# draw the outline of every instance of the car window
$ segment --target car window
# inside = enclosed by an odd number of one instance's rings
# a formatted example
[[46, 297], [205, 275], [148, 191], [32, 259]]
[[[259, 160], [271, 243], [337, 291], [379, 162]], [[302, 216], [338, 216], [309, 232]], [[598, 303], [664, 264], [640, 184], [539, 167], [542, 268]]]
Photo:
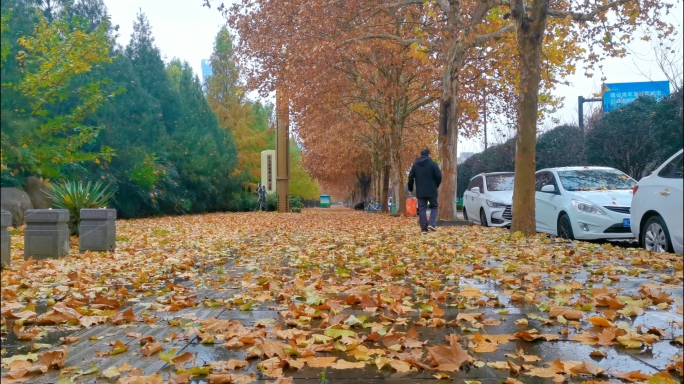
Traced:
[[565, 190], [570, 191], [616, 190], [626, 190], [631, 189], [638, 183], [630, 177], [619, 170], [611, 169], [582, 169], [580, 170], [568, 170], [558, 171], [560, 182]]
[[671, 161], [664, 167], [661, 170], [658, 174], [659, 177], [666, 178], [682, 178], [682, 174], [683, 158], [684, 152]]
[[477, 187], [479, 187], [482, 192], [483, 190], [483, 186], [482, 177], [479, 175], [474, 178], [471, 181], [468, 187], [469, 192], [472, 188]]
[[550, 172], [541, 172], [536, 174], [536, 183], [535, 187], [536, 191], [541, 191], [541, 188], [545, 185], [556, 185], [554, 177], [552, 173]]
[[467, 188], [468, 192], [469, 191], [475, 186], [476, 180], [478, 178], [474, 178], [472, 179], [471, 179], [469, 184]]
[[486, 179], [487, 191], [512, 191], [514, 187], [514, 173], [506, 173], [508, 174], [487, 175]]

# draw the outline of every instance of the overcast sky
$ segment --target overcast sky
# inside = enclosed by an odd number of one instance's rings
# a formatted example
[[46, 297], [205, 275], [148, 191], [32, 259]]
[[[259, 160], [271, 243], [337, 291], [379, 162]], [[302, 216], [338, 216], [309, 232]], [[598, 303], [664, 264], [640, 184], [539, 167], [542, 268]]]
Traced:
[[[126, 45], [130, 39], [133, 21], [140, 9], [148, 16], [156, 43], [166, 61], [176, 57], [188, 62], [197, 74], [201, 74], [201, 59], [208, 59], [213, 49], [214, 38], [225, 21], [216, 9], [202, 6], [205, 0], [105, 0], [113, 23], [119, 25], [119, 43]], [[608, 83], [630, 82], [656, 80], [667, 80], [659, 68], [651, 61], [652, 43], [638, 40], [629, 47], [632, 53], [627, 59], [609, 59], [603, 62], [603, 71]], [[562, 122], [575, 124], [577, 120], [577, 96], [589, 97], [600, 90], [601, 76], [600, 71], [592, 78], [585, 77], [582, 70], [578, 69], [577, 73], [569, 79], [572, 85], [558, 88], [554, 94], [565, 97], [564, 106], [555, 116]], [[478, 152], [483, 149], [482, 138], [461, 141], [459, 152]], [[676, 25], [676, 30], [681, 36], [683, 13], [682, 3], [678, 2], [669, 20]], [[496, 142], [496, 138], [489, 134], [489, 143]], [[590, 106], [585, 103], [585, 109]]]

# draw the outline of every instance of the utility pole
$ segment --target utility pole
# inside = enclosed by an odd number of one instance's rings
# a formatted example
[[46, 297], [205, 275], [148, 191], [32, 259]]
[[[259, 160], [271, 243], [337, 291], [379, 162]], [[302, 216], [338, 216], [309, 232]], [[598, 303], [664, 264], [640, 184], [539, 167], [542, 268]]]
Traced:
[[604, 100], [601, 98], [593, 98], [587, 99], [582, 96], [578, 96], [578, 112], [579, 126], [583, 134], [584, 132], [584, 118], [583, 103], [588, 102], [601, 102]]
[[277, 168], [276, 187], [278, 213], [290, 212], [289, 201], [290, 158], [289, 153], [289, 98], [286, 91], [283, 87], [279, 87], [276, 92], [276, 156], [277, 160], [276, 164]]

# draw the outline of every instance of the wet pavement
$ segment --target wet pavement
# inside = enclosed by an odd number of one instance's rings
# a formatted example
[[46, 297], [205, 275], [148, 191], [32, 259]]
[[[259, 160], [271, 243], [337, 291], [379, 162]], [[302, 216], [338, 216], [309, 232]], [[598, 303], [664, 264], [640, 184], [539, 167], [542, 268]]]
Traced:
[[[429, 346], [444, 344], [446, 336], [453, 334], [460, 336], [464, 345], [478, 333], [489, 336], [512, 335], [519, 331], [536, 329], [540, 333], [558, 336], [556, 341], [514, 339], [498, 345], [497, 351], [484, 353], [470, 352], [475, 361], [447, 375], [454, 382], [476, 381], [483, 384], [500, 383], [510, 376], [524, 383], [551, 383], [551, 378], [542, 378], [491, 367], [486, 363], [512, 361], [519, 365], [524, 362], [505, 355], [525, 354], [538, 356], [541, 360], [530, 365], [541, 367], [558, 359], [562, 361], [587, 361], [607, 371], [596, 379], [620, 381], [609, 376], [609, 372], [638, 370], [646, 374], [662, 373], [671, 362], [671, 357], [682, 354], [682, 315], [676, 309], [684, 303], [681, 270], [670, 266], [639, 262], [640, 249], [627, 250], [629, 258], [616, 257], [605, 263], [599, 256], [617, 246], [615, 242], [569, 243], [548, 240], [543, 246], [553, 250], [544, 254], [551, 264], [575, 257], [573, 248], [590, 247], [581, 261], [546, 272], [526, 267], [527, 245], [512, 249], [510, 244], [498, 246], [491, 238], [487, 251], [491, 256], [480, 258], [470, 255], [467, 242], [456, 240], [463, 229], [454, 228], [444, 232], [452, 236], [444, 239], [449, 245], [439, 244], [439, 233], [430, 239], [414, 240], [404, 248], [422, 244], [464, 251], [457, 255], [474, 261], [463, 263], [462, 271], [426, 271], [424, 275], [385, 275], [381, 283], [407, 288], [411, 293], [403, 298], [413, 303], [426, 302], [425, 281], [433, 276], [440, 279], [439, 290], [452, 287], [456, 293], [468, 289], [478, 289], [487, 300], [477, 306], [451, 297], [438, 302], [445, 324], [437, 327], [415, 325], [421, 321], [420, 311], [398, 316], [407, 320], [390, 326], [397, 332], [418, 331], [420, 341]], [[147, 375], [157, 372], [167, 375], [175, 374], [175, 367], [154, 356], [141, 356], [139, 338], [126, 337], [131, 333], [139, 333], [163, 341], [163, 351], [175, 348], [177, 353], [189, 352], [197, 354], [196, 363], [199, 367], [213, 362], [248, 358], [246, 349], [231, 349], [221, 346], [222, 340], [204, 344], [191, 330], [201, 328], [202, 320], [212, 318], [238, 320], [247, 327], [278, 324], [288, 328], [279, 312], [288, 307], [274, 300], [268, 300], [245, 311], [224, 306], [210, 307], [203, 305], [172, 312], [155, 312], [156, 321], [149, 323], [136, 322], [124, 325], [100, 324], [88, 328], [63, 326], [43, 327], [48, 332], [39, 342], [56, 345], [66, 336], [78, 337], [78, 341], [69, 345], [69, 354], [64, 366], [85, 368], [95, 365], [99, 371], [126, 363]], [[608, 287], [618, 295], [634, 299], [642, 296], [640, 290], [649, 284], [672, 297], [673, 301], [665, 310], [648, 304], [638, 316], [617, 315], [614, 320], [617, 327], [632, 331], [651, 327], [659, 330], [661, 338], [652, 347], [626, 348], [618, 344], [609, 347], [586, 345], [570, 339], [586, 332], [599, 333], [604, 328], [583, 322], [560, 322], [549, 318], [549, 312], [542, 304], [548, 301], [565, 304], [586, 299], [585, 289]], [[325, 381], [339, 383], [420, 383], [446, 380], [434, 377], [440, 371], [415, 368], [408, 372], [399, 372], [388, 366], [378, 370], [372, 363], [360, 369], [311, 368], [308, 364], [301, 369], [283, 367], [283, 374], [298, 383], [320, 383]], [[300, 251], [287, 246], [279, 247], [279, 275], [294, 276], [310, 268], [324, 281], [333, 281], [342, 284], [352, 278], [340, 279], [335, 266], [300, 266]], [[215, 277], [219, 269], [235, 277], [259, 272], [254, 263], [245, 263], [235, 245], [225, 262], [204, 267], [198, 272]], [[234, 284], [196, 290], [197, 303], [224, 299], [245, 293], [246, 289]], [[10, 331], [3, 335], [3, 357], [30, 353], [34, 342], [18, 340], [15, 334]], [[249, 359], [249, 365], [233, 373], [253, 374], [256, 382], [274, 381], [258, 368], [261, 359]], [[155, 296], [127, 304], [138, 316], [150, 313], [149, 307], [155, 300]], [[60, 371], [53, 369], [42, 375], [32, 377], [28, 383], [56, 383], [60, 377]], [[113, 356], [100, 357], [97, 352], [111, 350], [108, 344], [119, 340], [129, 347], [127, 351]], [[458, 314], [475, 315], [480, 321], [491, 318], [493, 325], [476, 328], [468, 321], [456, 321]], [[541, 280], [537, 292], [520, 286], [522, 279], [537, 274]], [[243, 240], [257, 248], [274, 238], [266, 233]], [[505, 283], [500, 278], [478, 274], [483, 271], [510, 271], [512, 279]], [[371, 315], [357, 303], [341, 311], [345, 315]], [[610, 315], [605, 306], [585, 310], [584, 318]], [[115, 382], [94, 374], [77, 377], [74, 382]], [[335, 350], [319, 354], [353, 362], [357, 361], [347, 353]], [[398, 315], [385, 308], [371, 316], [371, 320], [380, 321], [379, 314], [396, 319]], [[579, 383], [593, 378], [587, 375], [565, 376], [568, 383]], [[515, 292], [534, 295], [535, 300], [512, 300]], [[385, 348], [379, 339], [362, 344], [369, 348]], [[506, 230], [485, 228], [477, 231], [493, 231], [498, 236], [506, 236]], [[314, 319], [305, 329], [316, 331], [321, 320]], [[48, 308], [38, 299], [36, 313], [44, 313]], [[329, 296], [344, 300], [350, 293], [340, 292]], [[353, 328], [360, 335], [370, 335], [369, 329]], [[583, 284], [583, 289], [567, 289], [573, 282]], [[192, 382], [206, 382], [205, 376], [193, 377]], [[194, 281], [176, 281], [181, 285], [192, 287]], [[594, 351], [605, 352], [603, 357], [589, 356]], [[676, 371], [670, 371], [676, 381], [683, 379]], [[421, 361], [426, 361], [427, 351], [422, 347]], [[12, 329], [13, 321], [7, 318], [6, 329]]]

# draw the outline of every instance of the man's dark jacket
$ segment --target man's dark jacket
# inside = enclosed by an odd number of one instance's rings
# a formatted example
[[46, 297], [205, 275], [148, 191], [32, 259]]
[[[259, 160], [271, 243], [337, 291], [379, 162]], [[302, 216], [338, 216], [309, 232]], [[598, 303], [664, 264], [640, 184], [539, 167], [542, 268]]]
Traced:
[[442, 179], [442, 174], [437, 164], [428, 156], [422, 156], [416, 159], [408, 175], [408, 189], [411, 193], [413, 190], [414, 180], [416, 185], [416, 191], [415, 196], [420, 198], [437, 197], [438, 195], [438, 187], [440, 186]]

